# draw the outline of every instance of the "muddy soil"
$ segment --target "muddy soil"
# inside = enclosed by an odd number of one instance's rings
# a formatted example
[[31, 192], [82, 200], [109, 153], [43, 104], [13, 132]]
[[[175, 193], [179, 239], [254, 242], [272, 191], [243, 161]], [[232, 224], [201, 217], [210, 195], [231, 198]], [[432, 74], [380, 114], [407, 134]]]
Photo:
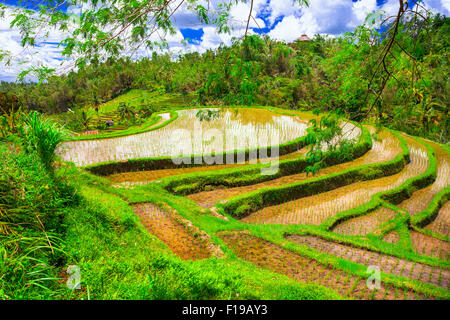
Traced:
[[326, 266], [310, 258], [288, 250], [272, 243], [251, 235], [244, 231], [238, 232], [223, 232], [218, 234], [238, 257], [258, 266], [289, 277], [302, 282], [319, 284], [334, 290], [346, 298], [361, 299], [423, 299], [423, 295], [401, 288], [396, 288], [390, 285], [386, 285], [382, 282], [379, 290], [370, 290], [366, 284], [366, 279], [349, 274], [343, 271]]
[[335, 255], [359, 264], [368, 266], [375, 265], [379, 267], [382, 272], [398, 275], [422, 282], [424, 282], [447, 289], [449, 284], [450, 276], [450, 270], [445, 268], [432, 266], [379, 253], [327, 240], [314, 236], [308, 236], [292, 235], [287, 237], [291, 241], [307, 246], [327, 254]]
[[207, 241], [195, 234], [183, 224], [183, 220], [178, 217], [173, 213], [168, 212], [151, 203], [133, 204], [133, 211], [138, 215], [140, 221], [148, 231], [157, 237], [169, 247], [173, 253], [185, 260], [194, 260], [208, 258], [211, 256], [212, 252]]
[[412, 245], [416, 253], [422, 254], [438, 258], [444, 260], [448, 261], [450, 258], [450, 246], [449, 242], [444, 241], [416, 231], [411, 231], [410, 233]]
[[[63, 160], [71, 161], [80, 166], [110, 161], [123, 161], [128, 159], [137, 158], [199, 154], [210, 154], [214, 152], [221, 152], [272, 145], [284, 143], [293, 140], [306, 134], [307, 120], [279, 114], [265, 109], [255, 108], [223, 108], [219, 118], [201, 121], [196, 115], [200, 109], [193, 109], [177, 111], [179, 115], [177, 119], [160, 129], [134, 135], [106, 139], [79, 141], [72, 141], [61, 144], [57, 151]], [[275, 135], [273, 139], [266, 138]]]
[[397, 231], [391, 231], [383, 236], [383, 241], [385, 241], [394, 244], [398, 243], [400, 237]]

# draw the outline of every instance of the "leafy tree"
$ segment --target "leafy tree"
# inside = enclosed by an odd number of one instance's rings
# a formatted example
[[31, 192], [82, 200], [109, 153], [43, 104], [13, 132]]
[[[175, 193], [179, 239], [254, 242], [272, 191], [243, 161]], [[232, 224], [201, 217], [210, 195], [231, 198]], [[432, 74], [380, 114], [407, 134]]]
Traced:
[[76, 109], [74, 113], [73, 113], [75, 118], [85, 130], [89, 130], [89, 126], [93, 118], [86, 110], [82, 109]]

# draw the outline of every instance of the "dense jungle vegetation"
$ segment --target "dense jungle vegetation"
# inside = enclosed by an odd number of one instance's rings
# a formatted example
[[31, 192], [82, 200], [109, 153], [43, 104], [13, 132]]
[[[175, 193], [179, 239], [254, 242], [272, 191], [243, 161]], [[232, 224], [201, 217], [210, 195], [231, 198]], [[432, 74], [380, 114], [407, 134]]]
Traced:
[[[391, 76], [384, 85], [379, 99], [375, 99], [382, 84], [386, 74], [371, 72], [383, 53], [385, 43], [379, 32], [365, 25], [361, 26], [339, 38], [327, 38], [317, 35], [310, 41], [299, 41], [287, 44], [256, 35], [235, 41], [231, 47], [222, 46], [216, 50], [200, 53], [188, 53], [174, 59], [167, 53], [135, 61], [127, 58], [111, 59], [99, 65], [91, 65], [82, 70], [58, 77], [54, 76], [42, 85], [30, 84], [1, 83], [0, 90], [8, 93], [1, 107], [6, 115], [10, 99], [18, 99], [13, 108], [22, 106], [22, 110], [35, 110], [49, 114], [56, 114], [89, 106], [94, 107], [132, 89], [143, 89], [161, 93], [196, 94], [197, 98], [192, 102], [201, 105], [270, 105], [291, 109], [333, 111], [339, 111], [352, 120], [374, 119], [383, 125], [444, 143], [448, 143], [449, 67], [448, 52], [450, 23], [448, 18], [437, 15], [427, 23], [423, 22], [401, 29], [394, 46], [388, 56]], [[417, 34], [414, 39], [409, 36], [412, 32]], [[1, 121], [6, 122], [4, 114]]]

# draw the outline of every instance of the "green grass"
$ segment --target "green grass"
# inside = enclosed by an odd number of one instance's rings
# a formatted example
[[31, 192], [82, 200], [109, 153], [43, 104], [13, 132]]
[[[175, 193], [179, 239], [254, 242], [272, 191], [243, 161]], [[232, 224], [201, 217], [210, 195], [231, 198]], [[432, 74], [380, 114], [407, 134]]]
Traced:
[[[287, 249], [309, 257], [330, 266], [364, 278], [368, 276], [366, 272], [366, 267], [342, 259], [334, 256], [324, 254], [304, 246], [294, 244], [286, 240], [284, 236], [288, 233], [295, 233], [317, 235], [328, 239], [342, 242], [399, 257], [438, 266], [449, 267], [449, 263], [435, 258], [420, 255], [399, 246], [384, 242], [375, 238], [361, 238], [336, 234], [329, 232], [318, 226], [298, 225], [249, 225], [242, 223], [231, 216], [225, 214], [230, 220], [226, 221], [207, 214], [189, 199], [171, 194], [159, 187], [151, 184], [130, 189], [115, 189], [105, 179], [86, 174], [82, 178], [86, 184], [93, 185], [105, 192], [115, 195], [131, 203], [163, 201], [169, 205], [185, 218], [189, 220], [196, 226], [210, 234], [213, 241], [222, 246], [222, 250], [231, 261], [239, 260], [223, 243], [220, 238], [215, 236], [215, 232], [230, 230], [248, 230], [254, 235], [277, 244]], [[426, 284], [390, 274], [383, 274], [384, 282], [399, 286], [405, 286], [419, 291], [426, 294], [448, 299], [449, 295], [448, 291]], [[261, 270], [255, 266], [252, 270], [257, 274]], [[204, 263], [197, 260], [198, 264]]]
[[341, 297], [332, 291], [323, 287], [296, 282], [286, 277], [253, 266], [232, 256], [221, 257], [192, 262], [183, 261], [172, 255], [165, 245], [146, 231], [139, 223], [136, 216], [126, 202], [119, 197], [92, 187], [80, 185], [83, 200], [80, 206], [64, 210], [64, 222], [67, 226], [65, 249], [68, 255], [67, 264], [74, 264], [80, 266], [82, 290], [71, 293], [67, 290], [67, 296], [78, 299], [252, 299], [338, 299]]
[[[394, 173], [401, 169], [409, 159], [409, 150], [401, 137], [402, 153], [393, 160], [384, 164], [366, 165], [300, 183], [264, 189], [234, 198], [218, 209], [229, 221], [216, 218], [187, 198], [173, 193], [183, 187], [190, 193], [210, 184], [233, 185], [254, 183], [256, 169], [260, 169], [259, 165], [224, 170], [213, 173], [191, 174], [163, 179], [163, 183], [155, 183], [129, 188], [114, 188], [109, 180], [92, 174], [86, 170], [65, 165], [54, 172], [56, 179], [63, 179], [64, 184], [54, 182], [44, 172], [37, 162], [24, 157], [19, 167], [28, 168], [25, 175], [10, 165], [3, 168], [12, 168], [30, 200], [26, 204], [36, 212], [46, 213], [40, 206], [60, 223], [60, 228], [50, 228], [46, 238], [42, 233], [28, 234], [21, 239], [0, 237], [0, 297], [6, 299], [343, 299], [329, 288], [297, 281], [254, 265], [239, 258], [216, 234], [221, 231], [247, 230], [253, 235], [271, 242], [283, 248], [315, 260], [330, 267], [364, 279], [368, 277], [367, 267], [287, 241], [286, 234], [312, 235], [358, 247], [433, 266], [450, 268], [448, 261], [415, 253], [412, 249], [409, 232], [411, 228], [438, 238], [439, 236], [421, 228], [434, 219], [439, 209], [448, 199], [448, 187], [437, 194], [426, 210], [412, 218], [394, 205], [409, 197], [416, 190], [432, 183], [436, 176], [436, 161], [431, 147], [425, 143], [430, 161], [427, 172], [409, 179], [396, 189], [377, 194], [365, 205], [342, 212], [319, 226], [305, 225], [247, 225], [237, 219], [239, 209], [246, 205], [246, 211], [281, 201], [304, 192], [314, 194], [341, 183], [348, 183]], [[184, 261], [173, 254], [167, 246], [142, 226], [129, 204], [141, 202], [163, 202], [210, 236], [213, 243], [222, 249], [224, 256], [194, 261]], [[385, 206], [397, 212], [396, 218], [380, 227], [379, 233], [365, 237], [340, 235], [329, 231], [336, 223], [366, 213], [379, 206]], [[396, 287], [407, 287], [422, 293], [444, 299], [450, 299], [449, 290], [390, 274], [382, 274], [383, 281]], [[68, 265], [78, 265], [81, 271], [81, 290], [69, 290], [65, 284]], [[354, 149], [355, 155], [363, 155], [372, 145], [366, 129]], [[122, 99], [132, 102], [142, 93], [131, 91], [119, 99], [105, 106], [105, 112], [113, 112]], [[299, 159], [280, 162], [282, 176], [299, 170]], [[141, 130], [154, 129], [150, 121], [142, 127], [134, 127], [102, 138], [137, 133]], [[401, 236], [396, 245], [382, 241], [383, 235], [395, 229]], [[7, 245], [17, 241], [32, 244], [18, 254], [11, 254], [13, 246]], [[296, 115], [294, 111], [268, 108], [285, 114]], [[49, 190], [58, 189], [61, 195], [48, 194]], [[175, 103], [176, 98], [167, 97], [166, 103]], [[173, 114], [180, 106], [173, 106], [169, 108]], [[66, 193], [65, 187], [77, 193]], [[77, 199], [69, 204], [67, 197]], [[48, 238], [54, 245], [48, 246]], [[195, 183], [203, 186], [188, 186]], [[243, 175], [233, 178], [236, 173]], [[33, 201], [39, 201], [39, 207]]]

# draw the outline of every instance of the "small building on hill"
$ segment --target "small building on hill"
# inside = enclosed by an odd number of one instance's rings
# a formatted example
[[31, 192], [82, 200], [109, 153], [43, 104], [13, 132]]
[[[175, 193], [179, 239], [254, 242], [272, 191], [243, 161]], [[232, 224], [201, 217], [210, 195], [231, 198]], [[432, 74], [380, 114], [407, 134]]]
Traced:
[[298, 49], [300, 45], [299, 43], [302, 42], [308, 42], [312, 40], [305, 34], [302, 34], [301, 36], [292, 42], [288, 44], [292, 49]]
[[302, 34], [298, 39], [298, 41], [311, 41], [311, 40], [306, 34]]

